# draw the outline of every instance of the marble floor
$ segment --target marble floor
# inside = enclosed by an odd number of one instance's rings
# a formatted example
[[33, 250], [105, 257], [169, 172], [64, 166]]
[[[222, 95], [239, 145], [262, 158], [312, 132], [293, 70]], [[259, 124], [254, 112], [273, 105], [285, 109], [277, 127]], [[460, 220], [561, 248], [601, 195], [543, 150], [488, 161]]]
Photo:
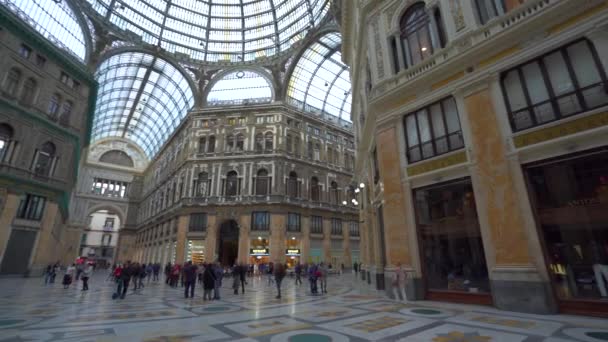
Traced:
[[311, 296], [306, 286], [295, 286], [293, 278], [284, 279], [282, 299], [275, 299], [275, 287], [269, 286], [266, 278], [250, 279], [245, 295], [233, 295], [229, 287], [231, 280], [225, 281], [221, 301], [202, 301], [202, 289], [197, 287], [194, 299], [184, 299], [182, 288], [174, 289], [162, 283], [150, 283], [142, 290], [135, 293], [130, 291], [125, 300], [112, 300], [114, 284], [105, 280], [105, 274], [94, 275], [90, 282], [90, 291], [84, 292], [74, 287], [64, 290], [60, 284], [45, 287], [41, 278], [19, 279], [0, 279], [0, 341], [215, 341], [325, 342], [330, 341], [430, 341], [434, 342], [539, 341], [554, 342], [577, 341], [608, 341], [608, 320], [575, 316], [555, 315], [545, 316], [520, 314], [502, 311], [487, 307], [428, 302], [401, 303], [387, 299], [364, 285], [352, 275], [332, 276], [329, 280], [329, 295]]

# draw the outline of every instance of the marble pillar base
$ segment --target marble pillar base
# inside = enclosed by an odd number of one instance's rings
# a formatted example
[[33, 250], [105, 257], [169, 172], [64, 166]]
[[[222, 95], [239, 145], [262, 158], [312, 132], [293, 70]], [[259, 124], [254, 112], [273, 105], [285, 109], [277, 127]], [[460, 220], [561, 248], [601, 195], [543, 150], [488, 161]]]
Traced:
[[553, 314], [558, 312], [558, 307], [555, 298], [552, 294], [551, 284], [549, 282], [542, 280], [536, 270], [530, 269], [497, 269], [492, 272], [490, 281], [494, 306], [500, 309], [505, 310], [537, 314]]

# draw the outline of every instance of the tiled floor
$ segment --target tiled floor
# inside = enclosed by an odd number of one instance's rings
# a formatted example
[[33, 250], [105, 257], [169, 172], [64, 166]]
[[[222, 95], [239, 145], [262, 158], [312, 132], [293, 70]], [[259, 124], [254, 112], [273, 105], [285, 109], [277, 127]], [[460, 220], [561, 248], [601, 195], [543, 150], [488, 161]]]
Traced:
[[608, 341], [608, 320], [573, 316], [556, 315], [550, 316], [528, 315], [502, 311], [487, 307], [425, 302], [401, 303], [387, 299], [363, 285], [351, 275], [335, 276], [329, 280], [329, 295], [310, 296], [306, 284], [296, 287], [292, 278], [284, 280], [284, 299], [275, 300], [275, 288], [268, 285], [266, 277], [250, 279], [246, 295], [233, 295], [228, 287], [231, 281], [226, 281], [221, 301], [203, 301], [200, 287], [195, 299], [184, 299], [182, 289], [172, 289], [162, 283], [151, 283], [137, 293], [130, 292], [125, 300], [111, 300], [114, 284], [105, 281], [102, 273], [91, 279], [91, 291], [83, 292], [74, 287], [64, 290], [60, 284], [44, 286], [41, 279], [0, 279], [0, 341], [247, 341], [297, 342], [354, 341], [403, 341], [462, 342], [510, 341], [519, 342]]

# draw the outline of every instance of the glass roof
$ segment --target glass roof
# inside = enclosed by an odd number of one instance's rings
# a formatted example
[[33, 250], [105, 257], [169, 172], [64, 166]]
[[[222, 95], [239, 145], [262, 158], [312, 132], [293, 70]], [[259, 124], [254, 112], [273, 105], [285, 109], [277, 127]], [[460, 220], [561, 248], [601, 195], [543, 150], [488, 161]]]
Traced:
[[131, 140], [140, 146], [151, 159], [179, 125], [194, 103], [193, 92], [185, 76], [172, 65], [164, 60], [151, 55], [139, 52], [128, 52], [109, 57], [99, 67], [96, 73], [96, 78], [99, 83], [98, 95], [92, 133], [93, 141], [108, 137], [123, 137]]
[[287, 100], [293, 105], [307, 112], [323, 116], [324, 119], [337, 123], [343, 126], [350, 126], [351, 122], [350, 114], [351, 106], [351, 87], [348, 67], [342, 62], [340, 53], [341, 39], [339, 33], [329, 33], [308, 47], [296, 64], [289, 82], [287, 93]]
[[47, 0], [0, 0], [0, 4], [7, 7], [24, 21], [34, 28], [54, 44], [75, 56], [81, 61], [85, 61], [86, 55], [86, 47], [84, 34], [82, 28], [72, 10], [65, 1]]
[[247, 70], [230, 72], [220, 78], [212, 87], [207, 97], [207, 104], [211, 106], [228, 105], [235, 105], [251, 103], [267, 103], [272, 101], [272, 88], [268, 81], [262, 76], [255, 72]]
[[329, 0], [145, 0], [87, 0], [94, 10], [114, 25], [146, 43], [160, 46], [169, 52], [182, 54], [194, 60], [211, 62], [224, 61], [234, 62], [251, 61], [259, 57], [272, 56], [287, 49], [303, 38], [310, 28], [319, 25], [329, 9]]

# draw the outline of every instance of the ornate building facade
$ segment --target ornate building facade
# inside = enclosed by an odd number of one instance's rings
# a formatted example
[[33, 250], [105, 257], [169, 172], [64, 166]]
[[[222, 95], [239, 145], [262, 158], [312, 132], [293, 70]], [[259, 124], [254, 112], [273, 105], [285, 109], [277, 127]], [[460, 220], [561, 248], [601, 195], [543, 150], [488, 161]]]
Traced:
[[607, 314], [608, 202], [606, 198], [608, 165], [607, 132], [608, 2], [600, 1], [527, 0], [523, 1], [464, 0], [358, 2], [351, 7], [342, 1], [343, 58], [351, 68], [353, 87], [353, 119], [357, 141], [356, 180], [368, 184], [360, 199], [363, 280], [393, 297], [392, 281], [396, 268], [403, 267], [408, 274], [407, 295], [409, 299], [427, 299], [488, 304], [503, 309], [538, 313], [563, 312]]
[[[97, 88], [97, 83], [82, 61], [86, 45], [74, 45], [81, 54], [70, 53], [54, 45], [42, 34], [22, 21], [23, 13], [16, 8], [2, 5], [0, 9], [0, 223], [0, 274], [38, 275], [50, 263], [71, 261], [77, 251], [80, 232], [65, 226], [69, 211], [71, 192], [75, 184], [84, 147], [88, 144]], [[58, 5], [60, 12], [64, 9]]]

